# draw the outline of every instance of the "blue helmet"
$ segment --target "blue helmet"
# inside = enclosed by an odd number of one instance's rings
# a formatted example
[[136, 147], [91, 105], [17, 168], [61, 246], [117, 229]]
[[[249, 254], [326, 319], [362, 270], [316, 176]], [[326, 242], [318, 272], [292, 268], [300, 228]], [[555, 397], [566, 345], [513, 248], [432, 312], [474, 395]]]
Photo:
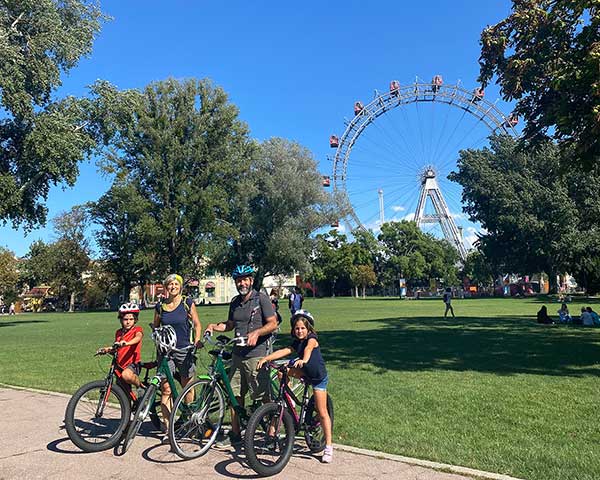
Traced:
[[237, 265], [234, 269], [232, 273], [233, 279], [236, 279], [241, 277], [254, 276], [255, 272], [255, 270], [252, 266], [248, 265]]

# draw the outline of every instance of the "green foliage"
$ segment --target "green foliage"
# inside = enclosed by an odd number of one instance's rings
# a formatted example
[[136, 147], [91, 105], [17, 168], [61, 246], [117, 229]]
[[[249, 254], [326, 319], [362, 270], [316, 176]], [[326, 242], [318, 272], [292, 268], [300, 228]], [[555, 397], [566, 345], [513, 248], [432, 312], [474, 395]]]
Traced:
[[275, 275], [290, 274], [295, 271], [308, 272], [310, 268], [308, 260], [312, 245], [308, 238], [313, 231], [329, 223], [338, 216], [332, 197], [325, 192], [322, 186], [322, 178], [317, 169], [317, 165], [310, 151], [295, 142], [280, 138], [272, 138], [259, 146], [249, 166], [248, 174], [240, 183], [240, 192], [238, 198], [230, 199], [237, 204], [230, 210], [229, 223], [234, 230], [224, 247], [224, 254], [215, 258], [215, 262], [229, 271], [237, 263], [252, 263], [258, 270], [255, 287], [259, 288], [264, 274]]
[[313, 245], [312, 262], [312, 267], [314, 278], [319, 281], [329, 284], [331, 295], [335, 297], [336, 291], [336, 285], [340, 279], [349, 281], [354, 268], [354, 257], [352, 245], [348, 243], [347, 237], [336, 230], [332, 230], [327, 234], [319, 234], [315, 237]]
[[[181, 81], [169, 79], [151, 84], [142, 92], [134, 90], [121, 92], [106, 82], [98, 82], [94, 88], [97, 98], [95, 104], [97, 117], [101, 119], [100, 130], [107, 147], [104, 151], [104, 166], [108, 171], [116, 174], [118, 185], [131, 190], [127, 193], [134, 202], [139, 195], [140, 205], [122, 207], [118, 215], [125, 214], [129, 208], [143, 208], [148, 211], [140, 218], [148, 232], [146, 248], [135, 261], [144, 266], [143, 270], [153, 263], [155, 276], [160, 278], [170, 271], [189, 275], [198, 273], [202, 266], [202, 259], [211, 254], [216, 240], [232, 232], [226, 220], [243, 184], [254, 146], [248, 139], [246, 126], [238, 118], [238, 109], [228, 102], [226, 93], [206, 80], [193, 80]], [[107, 236], [103, 252], [106, 257], [117, 256], [119, 246], [111, 246]]]
[[513, 0], [512, 13], [505, 19], [495, 25], [486, 28], [481, 35], [480, 81], [485, 85], [496, 75], [504, 98], [508, 100], [517, 99], [516, 111], [526, 119], [525, 136], [530, 139], [540, 140], [550, 131], [572, 156], [568, 162], [582, 163], [589, 168], [598, 160], [600, 153], [600, 11], [597, 1], [581, 0]]
[[9, 303], [15, 300], [17, 295], [19, 275], [18, 265], [19, 263], [13, 252], [4, 247], [0, 247], [0, 297], [4, 303]]
[[58, 1], [48, 0], [7, 0], [0, 3], [0, 106], [3, 110], [3, 116], [0, 120], [0, 143], [2, 150], [0, 165], [0, 221], [10, 221], [15, 225], [23, 224], [27, 229], [46, 222], [47, 210], [44, 202], [52, 185], [64, 184], [73, 186], [78, 174], [78, 164], [95, 147], [95, 134], [92, 124], [90, 105], [87, 100], [70, 97], [58, 100], [52, 100], [52, 94], [61, 84], [60, 76], [75, 66], [81, 57], [89, 55], [94, 38], [100, 30], [100, 23], [104, 17], [94, 4], [75, 0]]
[[156, 248], [161, 238], [161, 233], [156, 219], [152, 214], [152, 205], [150, 201], [142, 196], [138, 188], [132, 183], [116, 181], [108, 191], [97, 201], [88, 205], [91, 217], [100, 228], [94, 232], [101, 254], [101, 258], [104, 269], [114, 276], [119, 286], [118, 290], [125, 298], [134, 283], [144, 284], [147, 280], [152, 280], [156, 264], [160, 262]]
[[468, 277], [473, 282], [481, 286], [493, 286], [495, 277], [501, 272], [494, 271], [492, 265], [492, 261], [485, 257], [485, 256], [480, 250], [472, 250], [467, 256], [462, 269], [462, 275]]
[[560, 150], [551, 142], [545, 142], [537, 148], [517, 149], [517, 142], [512, 137], [492, 137], [490, 149], [461, 151], [457, 171], [448, 177], [462, 185], [464, 209], [472, 221], [478, 221], [485, 230], [480, 239], [480, 249], [496, 271], [526, 274], [543, 271], [548, 273], [552, 288], [556, 288], [555, 273], [569, 271], [575, 251], [579, 249], [581, 237], [578, 233], [578, 208], [570, 196], [568, 183], [560, 172]]
[[414, 286], [424, 284], [428, 284], [430, 279], [440, 279], [447, 285], [456, 284], [458, 280], [457, 273], [458, 253], [447, 241], [437, 239], [430, 235], [423, 233], [414, 222], [407, 221], [391, 222], [383, 224], [378, 239], [382, 245], [381, 273], [383, 282], [390, 284], [401, 278], [405, 278], [408, 285]]

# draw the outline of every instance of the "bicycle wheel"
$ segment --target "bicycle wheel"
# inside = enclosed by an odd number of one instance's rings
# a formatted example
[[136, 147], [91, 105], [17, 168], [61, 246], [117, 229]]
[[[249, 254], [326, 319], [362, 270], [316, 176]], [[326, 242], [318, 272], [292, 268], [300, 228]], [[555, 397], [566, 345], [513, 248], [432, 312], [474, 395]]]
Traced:
[[154, 402], [157, 388], [155, 384], [150, 384], [139, 403], [138, 407], [130, 424], [122, 447], [122, 453], [124, 454], [129, 449], [143, 422], [149, 416], [150, 409]]
[[185, 459], [197, 458], [207, 452], [216, 439], [225, 414], [225, 405], [224, 394], [219, 386], [206, 379], [199, 379], [187, 385], [176, 399], [170, 416], [168, 433], [171, 446], [177, 455]]
[[130, 401], [124, 391], [117, 385], [110, 385], [110, 391], [107, 392], [105, 380], [98, 380], [87, 384], [79, 388], [71, 398], [67, 406], [65, 414], [65, 425], [68, 436], [75, 445], [85, 452], [95, 452], [112, 448], [117, 444], [127, 425], [130, 415]]
[[295, 432], [294, 424], [291, 414], [281, 404], [272, 402], [262, 405], [251, 416], [246, 429], [244, 442], [247, 461], [250, 466], [258, 475], [265, 476], [274, 475], [282, 471], [289, 461], [293, 451]]
[[[324, 450], [325, 446], [325, 437], [323, 429], [320, 423], [319, 417], [314, 405], [314, 395], [309, 399], [305, 416], [305, 422], [304, 435], [308, 448], [314, 453], [318, 453]], [[333, 429], [334, 413], [333, 402], [328, 393], [327, 395], [327, 410], [331, 420], [332, 427]]]

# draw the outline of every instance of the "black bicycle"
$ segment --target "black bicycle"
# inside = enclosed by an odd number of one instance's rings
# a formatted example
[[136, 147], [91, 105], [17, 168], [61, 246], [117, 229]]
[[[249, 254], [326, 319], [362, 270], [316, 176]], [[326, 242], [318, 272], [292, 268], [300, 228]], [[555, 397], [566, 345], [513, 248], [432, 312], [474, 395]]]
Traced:
[[[245, 434], [245, 450], [248, 463], [255, 472], [262, 476], [270, 476], [281, 472], [292, 456], [296, 433], [303, 432], [306, 443], [311, 452], [316, 453], [323, 451], [325, 444], [324, 432], [316, 412], [314, 395], [310, 394], [310, 384], [303, 378], [304, 387], [302, 399], [298, 399], [290, 387], [289, 382], [288, 366], [270, 362], [267, 366], [280, 372], [279, 394], [277, 400], [263, 405], [256, 410], [249, 419]], [[327, 409], [333, 426], [334, 411], [332, 399], [327, 394]], [[300, 405], [300, 413], [296, 410]]]
[[[96, 452], [112, 448], [117, 445], [129, 423], [132, 409], [136, 409], [139, 402], [136, 393], [131, 386], [122, 380], [120, 371], [117, 367], [117, 350], [122, 346], [116, 342], [109, 351], [98, 350], [94, 356], [108, 354], [113, 356], [107, 376], [102, 380], [93, 381], [82, 386], [74, 393], [69, 402], [66, 409], [64, 422], [68, 436], [75, 445], [85, 452]], [[149, 406], [149, 415], [154, 426], [158, 429], [161, 425], [160, 402], [158, 397]], [[142, 363], [142, 367], [145, 371], [144, 382], [148, 380], [150, 370], [156, 366], [156, 362]]]

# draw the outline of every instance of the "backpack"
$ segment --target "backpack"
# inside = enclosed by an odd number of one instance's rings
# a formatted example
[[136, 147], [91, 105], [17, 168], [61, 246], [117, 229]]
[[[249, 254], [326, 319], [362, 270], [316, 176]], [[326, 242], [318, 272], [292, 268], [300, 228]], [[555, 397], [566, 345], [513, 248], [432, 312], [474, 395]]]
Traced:
[[[191, 307], [193, 302], [193, 298], [182, 295], [181, 304], [182, 302], [185, 310], [186, 310], [189, 329], [190, 329], [190, 340], [189, 338], [190, 343], [194, 343], [194, 327], [191, 312]], [[162, 300], [157, 303], [156, 309], [160, 311], [159, 315], [161, 315], [163, 308], [163, 304]]]

